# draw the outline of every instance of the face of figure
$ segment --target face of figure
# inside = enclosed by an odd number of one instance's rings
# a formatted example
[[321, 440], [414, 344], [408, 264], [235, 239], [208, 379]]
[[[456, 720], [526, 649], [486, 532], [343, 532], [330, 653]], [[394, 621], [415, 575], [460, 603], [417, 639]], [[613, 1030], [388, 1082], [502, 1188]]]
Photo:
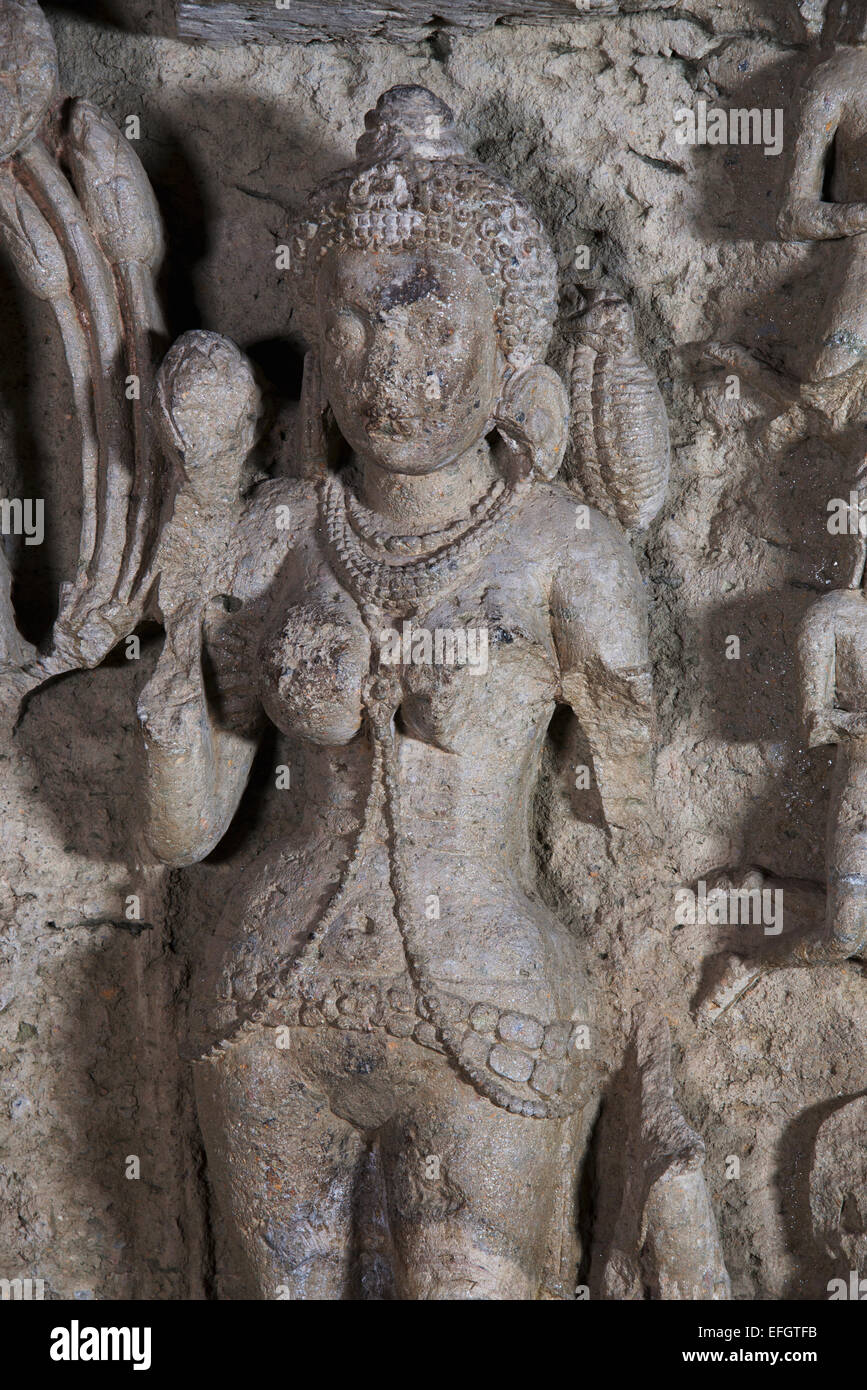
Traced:
[[325, 392], [345, 440], [357, 455], [391, 472], [418, 474], [433, 472], [457, 459], [483, 437], [496, 408], [503, 365], [496, 342], [493, 303], [479, 268], [455, 253], [433, 248], [413, 253], [346, 249], [334, 251], [326, 262], [319, 281], [319, 320], [322, 375]]
[[863, 0], [841, 0], [838, 9], [838, 22], [839, 28], [838, 41], [853, 45], [867, 45], [867, 10], [863, 5]]
[[260, 392], [248, 362], [234, 345], [215, 334], [194, 331], [182, 336], [169, 352], [158, 374], [158, 406], [155, 420], [166, 451], [179, 457], [189, 480], [205, 490], [237, 486], [244, 461], [254, 445], [261, 406]]

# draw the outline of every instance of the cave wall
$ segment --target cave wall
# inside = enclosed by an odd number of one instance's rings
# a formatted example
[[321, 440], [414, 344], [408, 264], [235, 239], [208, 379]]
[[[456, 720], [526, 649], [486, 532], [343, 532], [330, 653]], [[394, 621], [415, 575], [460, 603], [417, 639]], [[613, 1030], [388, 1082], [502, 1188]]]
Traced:
[[[390, 84], [423, 82], [453, 106], [470, 146], [507, 176], [539, 211], [555, 244], [567, 309], [579, 285], [608, 284], [627, 295], [669, 411], [674, 452], [669, 502], [637, 550], [649, 597], [659, 722], [658, 797], [666, 832], [666, 874], [647, 881], [639, 864], [610, 859], [602, 832], [572, 792], [570, 733], [554, 730], [536, 810], [539, 865], [547, 897], [593, 946], [616, 1013], [645, 997], [660, 1001], [671, 1023], [682, 1107], [708, 1144], [707, 1177], [736, 1298], [821, 1298], [838, 1264], [814, 1231], [808, 1186], [818, 1127], [866, 1087], [864, 978], [859, 964], [769, 974], [713, 1025], [693, 1010], [723, 929], [675, 921], [677, 887], [750, 870], [792, 886], [794, 910], [821, 919], [830, 752], [806, 750], [796, 718], [792, 645], [801, 615], [818, 594], [846, 580], [855, 547], [825, 529], [827, 499], [846, 494], [864, 453], [863, 424], [806, 417], [776, 428], [780, 400], [802, 367], [841, 245], [783, 244], [774, 229], [795, 132], [798, 92], [817, 57], [819, 0], [703, 0], [685, 9], [471, 32], [448, 28], [403, 43], [375, 37], [286, 44], [191, 45], [155, 33], [144, 3], [98, 17], [49, 5], [65, 89], [102, 105], [118, 123], [140, 116], [138, 151], [161, 201], [170, 249], [163, 285], [173, 334], [201, 325], [231, 336], [258, 362], [282, 400], [268, 438], [270, 469], [290, 470], [301, 347], [274, 248], [315, 183], [349, 159], [364, 113]], [[49, 1296], [177, 1298], [232, 1295], [178, 1040], [183, 1034], [188, 964], [237, 871], [274, 827], [298, 813], [272, 785], [280, 748], [267, 746], [228, 840], [204, 865], [173, 872], [147, 863], [139, 847], [140, 778], [134, 708], [159, 648], [159, 634], [144, 632], [139, 662], [119, 652], [97, 671], [66, 675], [32, 694], [20, 715], [7, 698], [0, 744], [3, 854], [0, 882], [0, 1276], [44, 1278]], [[3, 267], [0, 294], [7, 350], [0, 368], [0, 464], [4, 491], [45, 496], [49, 535], [38, 556], [10, 544], [19, 622], [29, 638], [45, 633], [58, 580], [69, 574], [77, 539], [76, 443], [61, 361], [45, 312], [27, 302]], [[703, 98], [711, 105], [782, 109], [785, 136], [779, 157], [754, 146], [691, 147], [677, 143], [674, 112]], [[742, 378], [736, 397], [701, 347], [711, 341], [741, 344], [764, 370], [765, 390]], [[557, 366], [567, 349], [565, 314], [550, 359]], [[130, 894], [141, 898], [140, 919], [124, 916]], [[140, 1178], [127, 1177], [129, 1156], [141, 1158]], [[740, 659], [726, 656], [730, 635], [740, 638]], [[739, 928], [741, 946], [762, 928]]]

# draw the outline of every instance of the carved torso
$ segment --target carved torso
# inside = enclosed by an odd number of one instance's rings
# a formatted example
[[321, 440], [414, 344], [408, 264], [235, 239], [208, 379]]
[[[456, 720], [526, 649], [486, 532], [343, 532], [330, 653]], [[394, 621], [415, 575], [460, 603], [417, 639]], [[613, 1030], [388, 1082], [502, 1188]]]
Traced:
[[[537, 485], [489, 554], [421, 611], [382, 617], [411, 646], [420, 633], [485, 633], [486, 645], [468, 648], [475, 662], [413, 660], [393, 666], [399, 704], [395, 722], [406, 866], [431, 976], [468, 1015], [477, 1004], [526, 1017], [530, 1037], [549, 1025], [562, 1043], [576, 1020], [589, 1020], [588, 981], [573, 937], [546, 910], [535, 893], [528, 821], [544, 735], [560, 694], [561, 673], [548, 598], [554, 574], [573, 551], [591, 587], [596, 534], [575, 531], [576, 505], [560, 487]], [[355, 600], [338, 581], [318, 517], [313, 488], [295, 485], [296, 543], [276, 576], [261, 623], [252, 603], [246, 662], [255, 668], [263, 708], [286, 736], [327, 749], [329, 762], [345, 771], [345, 746], [362, 782], [369, 776], [369, 744], [362, 720], [362, 693], [371, 665], [371, 638]], [[322, 916], [322, 884], [340, 878], [347, 840], [328, 831], [346, 827], [346, 813], [330, 782], [319, 779], [305, 812], [306, 843], [274, 846], [234, 894], [214, 941], [199, 995], [211, 1038], [231, 1025], [233, 1010], [252, 997], [262, 971], [291, 956]], [[361, 1021], [434, 1040], [432, 1028], [416, 1017], [397, 1017], [390, 999], [414, 999], [389, 885], [386, 826], [380, 813], [373, 824], [361, 874], [319, 943], [319, 958], [293, 1002], [270, 1020]]]

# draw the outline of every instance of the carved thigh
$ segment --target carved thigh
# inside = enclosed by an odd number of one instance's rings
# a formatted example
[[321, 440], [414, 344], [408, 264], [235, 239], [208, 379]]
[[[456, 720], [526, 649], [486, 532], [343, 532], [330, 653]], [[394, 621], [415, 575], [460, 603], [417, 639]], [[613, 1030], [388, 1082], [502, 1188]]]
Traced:
[[196, 1095], [212, 1181], [240, 1263], [246, 1270], [250, 1297], [329, 1300], [349, 1297], [352, 1214], [357, 1181], [365, 1160], [365, 1145], [357, 1130], [332, 1114], [326, 1098], [303, 1079], [291, 1055], [275, 1048], [269, 1038], [258, 1037], [228, 1052], [220, 1061], [196, 1066]]
[[867, 272], [867, 254], [859, 236], [851, 246], [841, 249], [841, 262], [829, 293], [822, 325], [823, 332], [820, 347], [809, 374], [809, 380], [815, 382], [825, 381], [849, 369], [863, 359], [864, 349], [867, 342], [867, 306], [864, 293], [865, 276]]
[[553, 1220], [561, 1218], [560, 1191], [564, 1122], [528, 1119], [495, 1109], [451, 1076], [436, 1097], [421, 1093], [378, 1132], [393, 1250], [396, 1297], [406, 1300], [538, 1299], [549, 1252]]

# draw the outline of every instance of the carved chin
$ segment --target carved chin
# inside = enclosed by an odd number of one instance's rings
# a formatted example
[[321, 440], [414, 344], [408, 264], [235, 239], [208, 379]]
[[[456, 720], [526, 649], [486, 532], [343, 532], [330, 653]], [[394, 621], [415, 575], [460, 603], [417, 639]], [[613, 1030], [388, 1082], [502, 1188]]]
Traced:
[[486, 420], [480, 417], [476, 428], [470, 421], [462, 431], [456, 431], [453, 425], [422, 418], [416, 418], [366, 426], [364, 449], [366, 456], [383, 469], [410, 474], [423, 474], [433, 472], [454, 461], [484, 436]]

